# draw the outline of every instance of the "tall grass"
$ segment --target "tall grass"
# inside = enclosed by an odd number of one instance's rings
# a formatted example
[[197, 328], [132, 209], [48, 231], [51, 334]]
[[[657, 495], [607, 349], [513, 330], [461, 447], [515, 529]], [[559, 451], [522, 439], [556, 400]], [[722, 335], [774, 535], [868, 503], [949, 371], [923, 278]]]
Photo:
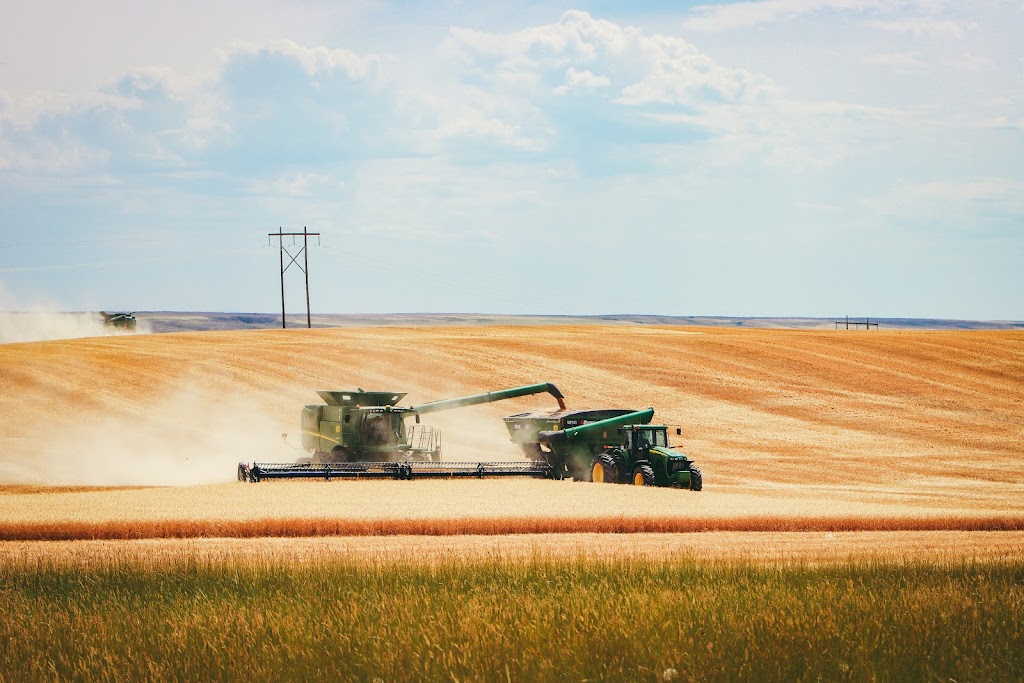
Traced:
[[473, 534], [480, 535], [559, 533], [678, 533], [724, 531], [784, 532], [907, 531], [1024, 531], [1024, 516], [965, 517], [961, 516], [842, 516], [832, 517], [752, 515], [722, 518], [626, 516], [566, 518], [521, 516], [513, 517], [417, 518], [408, 519], [278, 518], [239, 520], [196, 519], [145, 521], [123, 519], [96, 522], [78, 521], [42, 522], [0, 522], [0, 541], [59, 540], [117, 540], [159, 538], [226, 538], [413, 535], [439, 536]]
[[773, 566], [746, 562], [667, 562], [633, 559], [611, 561], [534, 559], [523, 563], [503, 560], [351, 564], [335, 561], [294, 564], [267, 561], [181, 560], [144, 563], [118, 560], [92, 567], [12, 561], [0, 567], [0, 680], [510, 680], [1019, 680], [1024, 677], [1024, 563], [924, 563]]

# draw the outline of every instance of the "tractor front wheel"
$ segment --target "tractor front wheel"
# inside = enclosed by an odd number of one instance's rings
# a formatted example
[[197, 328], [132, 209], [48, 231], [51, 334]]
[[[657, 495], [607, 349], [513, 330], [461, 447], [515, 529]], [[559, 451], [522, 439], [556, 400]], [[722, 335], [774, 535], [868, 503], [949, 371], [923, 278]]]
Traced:
[[702, 474], [698, 467], [691, 465], [690, 468], [690, 490], [695, 491], [702, 491]]
[[633, 471], [633, 484], [637, 486], [655, 486], [655, 477], [654, 472], [650, 465], [642, 464], [636, 466]]

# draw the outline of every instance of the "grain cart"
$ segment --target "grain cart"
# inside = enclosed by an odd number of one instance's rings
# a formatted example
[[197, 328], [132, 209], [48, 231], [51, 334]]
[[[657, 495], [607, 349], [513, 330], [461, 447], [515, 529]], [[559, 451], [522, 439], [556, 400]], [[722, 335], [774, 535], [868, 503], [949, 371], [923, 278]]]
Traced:
[[[238, 463], [238, 479], [245, 481], [257, 481], [267, 478], [288, 478], [381, 477], [403, 479], [419, 477], [550, 476], [550, 468], [546, 461], [490, 462], [442, 462], [441, 432], [420, 422], [421, 416], [436, 412], [548, 392], [556, 399], [561, 410], [565, 410], [564, 398], [554, 384], [540, 383], [511, 389], [437, 401], [409, 407], [397, 406], [406, 393], [366, 391], [317, 391], [325, 403], [305, 406], [301, 411], [302, 448], [308, 455], [291, 464]], [[415, 423], [407, 427], [405, 421], [414, 417]]]
[[680, 487], [698, 491], [702, 488], [701, 471], [686, 455], [668, 445], [667, 427], [663, 425], [650, 425], [654, 412], [653, 408], [635, 412], [621, 409], [546, 413], [525, 413], [504, 418], [512, 438], [530, 457], [542, 457], [552, 466], [552, 476], [611, 483], [631, 482], [636, 485]]

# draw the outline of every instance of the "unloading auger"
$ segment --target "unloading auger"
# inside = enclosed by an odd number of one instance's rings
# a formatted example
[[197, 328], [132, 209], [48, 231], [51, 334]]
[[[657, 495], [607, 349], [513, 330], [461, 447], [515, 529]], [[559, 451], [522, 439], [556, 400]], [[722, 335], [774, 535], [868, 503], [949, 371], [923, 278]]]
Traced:
[[[426, 403], [409, 407], [397, 406], [406, 393], [366, 391], [317, 391], [325, 403], [305, 406], [301, 412], [302, 449], [310, 454], [293, 463], [238, 463], [239, 481], [255, 482], [273, 478], [390, 478], [395, 479], [523, 476], [545, 478], [553, 477], [552, 465], [546, 460], [533, 460], [502, 462], [472, 462], [442, 461], [441, 431], [420, 422], [420, 417], [431, 413], [543, 393], [547, 393], [555, 398], [561, 411], [566, 409], [564, 397], [553, 383], [541, 383], [521, 387]], [[407, 427], [405, 419], [415, 417], [415, 423]]]

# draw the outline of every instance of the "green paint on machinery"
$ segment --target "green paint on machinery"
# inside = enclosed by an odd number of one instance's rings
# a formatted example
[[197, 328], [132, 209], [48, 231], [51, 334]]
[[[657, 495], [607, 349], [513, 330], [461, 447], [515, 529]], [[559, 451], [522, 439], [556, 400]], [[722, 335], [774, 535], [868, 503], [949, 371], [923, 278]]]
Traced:
[[102, 316], [104, 325], [109, 327], [126, 330], [132, 332], [136, 331], [137, 321], [133, 313], [120, 312], [116, 313], [109, 313], [101, 310], [100, 315]]
[[[701, 490], [701, 472], [685, 454], [669, 446], [667, 426], [651, 424], [654, 408], [638, 411], [626, 409], [568, 410], [561, 392], [551, 382], [538, 384], [403, 407], [398, 405], [405, 392], [355, 391], [317, 391], [325, 403], [305, 406], [301, 411], [302, 449], [308, 454], [291, 464], [238, 463], [238, 479], [255, 482], [271, 478], [387, 478], [524, 476], [654, 486], [670, 486]], [[441, 432], [420, 422], [421, 415], [548, 392], [558, 401], [559, 410], [521, 413], [503, 418], [511, 438], [530, 459], [522, 461], [474, 462], [442, 461]]]
[[[255, 482], [268, 478], [386, 477], [404, 479], [423, 477], [550, 476], [551, 468], [545, 460], [514, 462], [442, 462], [441, 431], [420, 423], [421, 416], [437, 412], [548, 392], [557, 400], [560, 409], [565, 410], [564, 397], [554, 384], [541, 383], [521, 387], [426, 403], [409, 407], [397, 406], [406, 393], [369, 391], [318, 391], [325, 404], [307, 405], [301, 411], [302, 448], [309, 454], [292, 464], [259, 463], [238, 465], [238, 480]], [[406, 426], [407, 418], [414, 418], [416, 423]]]
[[[406, 393], [351, 391], [317, 391], [326, 405], [306, 405], [301, 413], [302, 447], [311, 454], [309, 461], [314, 463], [411, 460], [418, 461], [439, 461], [441, 457], [441, 435], [439, 430], [420, 423], [420, 416], [447, 410], [542, 393], [550, 393], [564, 409], [563, 396], [552, 383], [540, 383], [511, 389], [437, 401], [409, 407], [396, 406]], [[406, 427], [405, 419], [415, 417], [415, 424]]]
[[529, 457], [544, 458], [552, 467], [553, 477], [608, 483], [631, 483], [636, 485], [680, 487], [698, 491], [703, 487], [701, 471], [687, 455], [668, 445], [668, 427], [661, 425], [650, 425], [655, 409], [649, 408], [640, 412], [621, 409], [564, 411], [549, 413], [524, 413], [506, 417], [505, 422], [511, 437]]

